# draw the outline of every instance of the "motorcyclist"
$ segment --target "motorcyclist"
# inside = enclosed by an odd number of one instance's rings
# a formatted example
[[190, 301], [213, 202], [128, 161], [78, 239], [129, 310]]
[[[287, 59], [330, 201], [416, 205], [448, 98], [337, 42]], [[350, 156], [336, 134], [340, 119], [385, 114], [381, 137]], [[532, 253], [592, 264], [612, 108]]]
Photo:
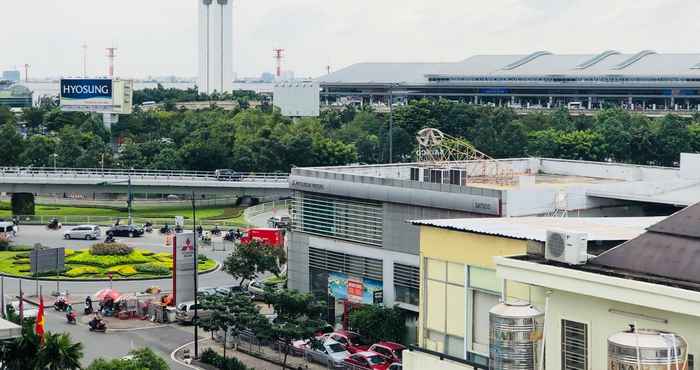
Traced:
[[89, 327], [93, 330], [100, 330], [105, 329], [106, 325], [102, 319], [98, 312], [89, 323]]
[[114, 237], [112, 233], [108, 233], [105, 239], [104, 243], [111, 243], [115, 242], [115, 241]]
[[198, 225], [200, 226], [197, 226], [196, 231], [197, 234], [200, 238], [203, 234], [203, 229], [202, 225]]
[[85, 300], [85, 313], [88, 314], [92, 313], [93, 311], [92, 300], [90, 296], [87, 296]]
[[68, 304], [66, 310], [66, 316], [68, 323], [75, 322], [76, 318], [76, 314], [74, 312], [71, 304]]

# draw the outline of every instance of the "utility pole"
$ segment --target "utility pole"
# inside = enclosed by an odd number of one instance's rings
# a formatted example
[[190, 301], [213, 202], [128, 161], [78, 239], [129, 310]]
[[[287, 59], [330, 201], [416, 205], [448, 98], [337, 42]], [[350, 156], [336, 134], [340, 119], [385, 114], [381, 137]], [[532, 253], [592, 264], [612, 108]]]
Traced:
[[393, 88], [390, 88], [389, 93], [389, 111], [390, 115], [389, 120], [389, 131], [388, 135], [389, 139], [389, 163], [393, 163]]
[[198, 292], [198, 250], [197, 241], [198, 237], [196, 229], [196, 210], [195, 193], [193, 190], [192, 195], [192, 211], [194, 243], [193, 245], [194, 249], [194, 319], [194, 358], [199, 359], [198, 352]]
[[285, 49], [279, 48], [275, 48], [277, 49], [273, 49], [273, 53], [274, 58], [276, 61], [276, 75], [277, 79], [281, 79], [282, 67], [282, 61], [284, 57], [284, 53]]
[[88, 45], [85, 43], [84, 42], [82, 46], [83, 52], [83, 77], [86, 78], [87, 76], [87, 51]]
[[28, 64], [24, 64], [25, 74], [25, 82], [28, 82], [28, 76], [30, 65]]

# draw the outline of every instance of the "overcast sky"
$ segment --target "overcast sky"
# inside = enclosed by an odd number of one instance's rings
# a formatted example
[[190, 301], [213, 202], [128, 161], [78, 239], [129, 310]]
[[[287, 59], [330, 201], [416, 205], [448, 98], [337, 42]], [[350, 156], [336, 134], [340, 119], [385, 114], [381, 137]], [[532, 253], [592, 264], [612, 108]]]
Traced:
[[[425, 61], [457, 61], [478, 53], [525, 53], [540, 50], [562, 53], [591, 53], [612, 49], [628, 52], [650, 49], [662, 52], [700, 52], [698, 37], [700, 33], [700, 1], [693, 0], [249, 0], [234, 0], [234, 69], [238, 76], [256, 76], [273, 69], [272, 48], [279, 47], [288, 50], [284, 69], [294, 70], [297, 76], [318, 76], [324, 74], [326, 64], [335, 70], [356, 62]], [[0, 0], [0, 70], [30, 63], [32, 77], [81, 74], [82, 44], [88, 44], [88, 73], [106, 74], [105, 47], [118, 46], [117, 76], [136, 77], [172, 75], [195, 76], [197, 72], [197, 0]]]

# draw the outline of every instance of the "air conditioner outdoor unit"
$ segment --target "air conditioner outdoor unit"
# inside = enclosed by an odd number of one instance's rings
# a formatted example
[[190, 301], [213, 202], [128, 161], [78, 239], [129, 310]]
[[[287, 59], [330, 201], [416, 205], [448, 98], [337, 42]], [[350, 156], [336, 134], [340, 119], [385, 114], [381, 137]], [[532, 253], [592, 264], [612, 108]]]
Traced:
[[588, 260], [587, 245], [587, 234], [583, 233], [575, 233], [563, 231], [548, 230], [545, 246], [545, 259], [573, 265], [585, 264]]

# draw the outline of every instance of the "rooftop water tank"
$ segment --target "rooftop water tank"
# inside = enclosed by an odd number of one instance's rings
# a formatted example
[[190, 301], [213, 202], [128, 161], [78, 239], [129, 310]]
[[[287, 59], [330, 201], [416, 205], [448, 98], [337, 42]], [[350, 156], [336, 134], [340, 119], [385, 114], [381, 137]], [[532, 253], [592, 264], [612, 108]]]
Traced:
[[542, 342], [543, 318], [543, 313], [526, 302], [504, 304], [502, 303], [497, 305], [490, 310], [490, 370], [537, 370], [539, 349]]
[[612, 335], [608, 339], [608, 370], [687, 370], [687, 343], [683, 337], [673, 333], [650, 329], [636, 329], [631, 325], [629, 330]]

